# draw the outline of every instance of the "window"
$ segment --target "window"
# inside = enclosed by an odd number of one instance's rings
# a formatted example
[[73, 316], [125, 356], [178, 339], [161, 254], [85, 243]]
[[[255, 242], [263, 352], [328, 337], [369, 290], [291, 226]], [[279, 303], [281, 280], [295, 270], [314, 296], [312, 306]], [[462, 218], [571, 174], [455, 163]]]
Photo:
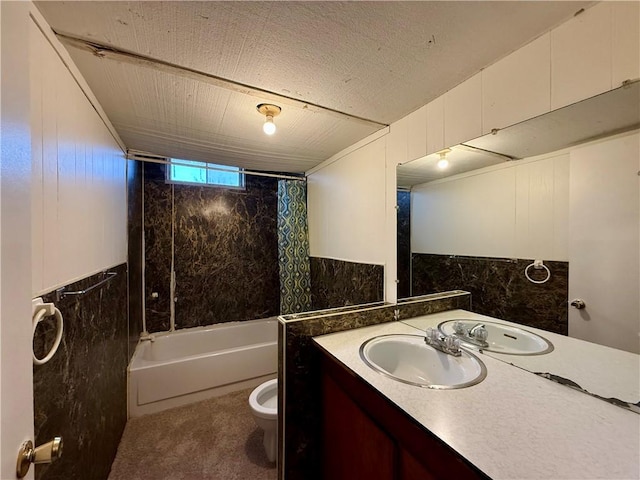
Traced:
[[[203, 162], [178, 159], [171, 159], [171, 163], [168, 167], [167, 172], [167, 181], [174, 183], [181, 183], [201, 185], [223, 186], [231, 188], [244, 188], [244, 175], [239, 167], [233, 167]], [[222, 170], [215, 170], [211, 168], [218, 168]], [[172, 164], [177, 161], [180, 164]]]

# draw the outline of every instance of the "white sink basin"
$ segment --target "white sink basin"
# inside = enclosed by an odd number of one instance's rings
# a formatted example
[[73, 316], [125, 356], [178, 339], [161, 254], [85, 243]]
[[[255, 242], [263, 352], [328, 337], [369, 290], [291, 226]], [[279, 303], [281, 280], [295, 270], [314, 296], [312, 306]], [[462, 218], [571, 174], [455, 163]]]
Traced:
[[[553, 346], [549, 341], [538, 335], [523, 329], [503, 324], [469, 319], [459, 319], [442, 322], [438, 325], [438, 329], [443, 333], [447, 335], [454, 334], [453, 322], [460, 322], [467, 330], [479, 324], [483, 325], [489, 335], [486, 340], [488, 346], [479, 348], [485, 351], [515, 355], [539, 355], [548, 353], [553, 350]], [[461, 341], [468, 345], [477, 346], [465, 341], [464, 336], [457, 336]]]
[[360, 355], [364, 362], [370, 367], [386, 376], [401, 382], [413, 385], [435, 389], [446, 389], [461, 388], [477, 384], [486, 377], [486, 367], [476, 356], [469, 352], [463, 350], [462, 355], [458, 357], [441, 352], [425, 344], [424, 336], [403, 334], [392, 334], [374, 337], [361, 344]]

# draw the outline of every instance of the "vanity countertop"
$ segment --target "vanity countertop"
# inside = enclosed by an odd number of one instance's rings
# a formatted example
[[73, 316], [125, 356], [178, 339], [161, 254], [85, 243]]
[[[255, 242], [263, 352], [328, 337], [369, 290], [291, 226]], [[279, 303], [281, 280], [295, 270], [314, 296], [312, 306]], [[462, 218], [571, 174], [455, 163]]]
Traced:
[[467, 388], [450, 390], [434, 390], [401, 383], [380, 374], [367, 366], [359, 356], [360, 345], [371, 337], [387, 334], [417, 334], [416, 329], [401, 322], [393, 322], [316, 337], [314, 341], [339, 361], [485, 474], [494, 479], [628, 479], [640, 477], [640, 415], [607, 403], [575, 390], [537, 376], [486, 355], [479, 356], [487, 368], [487, 376], [481, 383]]
[[450, 320], [468, 319], [480, 322], [489, 322], [500, 323], [524, 329], [545, 338], [553, 344], [555, 350], [543, 355], [512, 355], [485, 351], [485, 355], [507, 362], [531, 372], [550, 373], [573, 381], [589, 392], [607, 398], [613, 397], [631, 403], [640, 402], [640, 355], [534, 328], [459, 309], [402, 320], [407, 324], [423, 331], [428, 327], [436, 328], [442, 322]]

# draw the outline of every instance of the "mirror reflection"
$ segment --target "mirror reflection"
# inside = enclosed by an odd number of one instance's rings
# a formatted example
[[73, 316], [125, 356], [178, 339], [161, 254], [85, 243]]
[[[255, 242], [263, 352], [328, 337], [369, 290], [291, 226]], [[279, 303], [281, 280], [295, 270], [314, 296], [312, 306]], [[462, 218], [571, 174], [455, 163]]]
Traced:
[[[542, 330], [462, 310], [455, 310], [404, 320], [406, 324], [416, 328], [423, 332], [429, 327], [437, 329], [443, 333], [448, 334], [461, 323], [469, 326], [460, 338], [466, 348], [479, 351], [486, 355], [536, 374], [543, 378], [554, 381], [636, 413], [640, 413], [640, 363], [636, 354], [603, 346]], [[485, 329], [488, 333], [484, 346], [464, 338], [470, 336], [470, 329]]]
[[[639, 252], [640, 201], [638, 176], [640, 168], [640, 82], [636, 81], [606, 93], [398, 166], [398, 298], [459, 289], [472, 292], [472, 311], [496, 319], [636, 354], [640, 353]], [[509, 362], [526, 369], [544, 369], [544, 355], [535, 358], [543, 364], [531, 365], [531, 357], [502, 356]], [[444, 155], [449, 165], [444, 168], [437, 167]], [[569, 361], [580, 362], [578, 348]]]

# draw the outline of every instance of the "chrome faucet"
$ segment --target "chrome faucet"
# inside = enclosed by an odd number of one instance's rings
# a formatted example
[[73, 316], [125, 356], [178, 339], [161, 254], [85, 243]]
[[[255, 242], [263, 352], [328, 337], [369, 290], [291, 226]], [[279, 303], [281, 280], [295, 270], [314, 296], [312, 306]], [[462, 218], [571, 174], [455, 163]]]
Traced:
[[489, 346], [487, 341], [488, 335], [485, 324], [479, 322], [469, 329], [468, 330], [462, 322], [457, 321], [453, 323], [454, 334], [466, 342], [481, 347], [485, 348]]
[[454, 356], [461, 356], [460, 340], [453, 335], [449, 336], [445, 335], [433, 328], [430, 327], [425, 330], [425, 343], [430, 346], [444, 353]]
[[477, 335], [475, 334], [481, 331], [481, 330], [485, 330], [486, 332], [486, 328], [484, 324], [480, 323], [479, 323], [475, 325], [468, 331], [469, 336], [474, 337]]

